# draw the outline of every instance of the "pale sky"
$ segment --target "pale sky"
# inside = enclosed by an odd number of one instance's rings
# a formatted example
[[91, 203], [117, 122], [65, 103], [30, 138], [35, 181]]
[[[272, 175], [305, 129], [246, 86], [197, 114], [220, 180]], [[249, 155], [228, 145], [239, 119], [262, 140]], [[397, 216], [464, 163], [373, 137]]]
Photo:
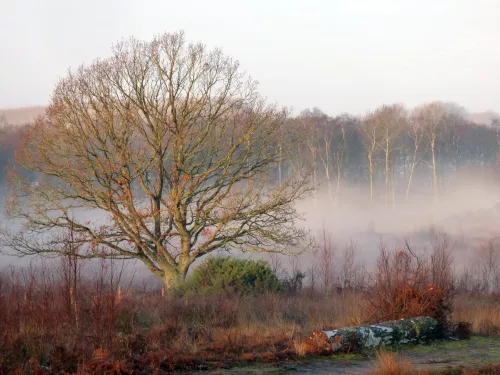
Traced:
[[347, 111], [359, 114], [384, 103], [400, 102], [410, 106], [433, 100], [455, 101], [472, 111], [494, 110], [500, 113], [500, 0], [247, 0], [146, 0], [142, 1], [120, 0], [0, 0], [0, 108], [47, 104], [56, 83], [71, 68], [108, 56], [112, 43], [130, 36], [150, 40], [154, 34], [184, 30], [187, 39], [223, 48], [225, 53], [239, 60], [244, 70], [260, 82], [260, 92], [271, 101], [298, 111], [315, 106], [332, 115]]

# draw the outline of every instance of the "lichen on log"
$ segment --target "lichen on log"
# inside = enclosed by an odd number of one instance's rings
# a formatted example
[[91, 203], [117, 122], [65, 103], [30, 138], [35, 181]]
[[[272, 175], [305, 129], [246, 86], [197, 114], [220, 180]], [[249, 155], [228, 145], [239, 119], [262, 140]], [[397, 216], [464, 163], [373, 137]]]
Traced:
[[410, 344], [426, 342], [438, 337], [439, 329], [438, 322], [434, 319], [429, 317], [417, 317], [385, 322], [372, 325], [349, 327], [328, 331], [313, 332], [306, 346], [308, 352], [353, 352], [361, 350], [365, 348], [375, 348], [380, 346]]

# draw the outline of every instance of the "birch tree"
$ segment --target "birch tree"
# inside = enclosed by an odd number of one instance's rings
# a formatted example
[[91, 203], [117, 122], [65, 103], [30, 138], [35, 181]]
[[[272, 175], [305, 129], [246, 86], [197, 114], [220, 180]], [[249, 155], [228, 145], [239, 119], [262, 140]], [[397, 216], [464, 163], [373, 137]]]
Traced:
[[433, 194], [435, 199], [437, 199], [438, 193], [437, 157], [436, 156], [438, 140], [443, 130], [446, 117], [446, 110], [442, 102], [433, 102], [416, 108], [414, 109], [414, 121], [417, 121], [424, 131], [424, 135], [429, 147], [431, 159], [430, 166], [432, 173], [432, 178]]
[[335, 201], [335, 205], [337, 202], [339, 197], [344, 164], [346, 161], [346, 156], [348, 149], [348, 144], [349, 138], [351, 134], [351, 130], [347, 128], [351, 119], [348, 114], [344, 114], [334, 119], [336, 120], [334, 122], [336, 129], [336, 141], [334, 146], [335, 148], [333, 151], [334, 163], [336, 171], [336, 180]]
[[[311, 158], [310, 165], [312, 177], [310, 184], [311, 188], [318, 186], [318, 164], [320, 159], [320, 146], [321, 138], [319, 130], [327, 119], [327, 117], [320, 109], [315, 108], [312, 110], [306, 110], [301, 113], [298, 119], [298, 127], [299, 127], [303, 137], [302, 142], [308, 150]], [[316, 196], [313, 201], [316, 203]]]
[[336, 136], [334, 126], [330, 118], [325, 117], [323, 123], [319, 124], [320, 130], [320, 139], [317, 141], [320, 143], [319, 150], [319, 155], [323, 168], [328, 187], [328, 193], [332, 204], [335, 205], [337, 195], [336, 193], [334, 197], [332, 186], [334, 161], [336, 162], [336, 150], [331, 149], [335, 147], [334, 143]]
[[422, 125], [418, 118], [414, 118], [414, 114], [411, 115], [408, 125], [407, 132], [411, 140], [412, 148], [411, 164], [410, 167], [407, 185], [405, 196], [407, 200], [410, 193], [414, 172], [416, 167], [420, 161], [422, 157], [422, 141], [424, 134], [424, 130]]
[[390, 179], [392, 164], [391, 166], [393, 152], [397, 150], [397, 143], [400, 137], [402, 130], [406, 124], [407, 116], [405, 108], [399, 104], [395, 104], [393, 105], [383, 106], [376, 111], [375, 115], [377, 118], [383, 131], [381, 144], [381, 148], [385, 155], [385, 203], [388, 204], [389, 200], [389, 195], [390, 185], [394, 190], [394, 181]]
[[370, 203], [373, 203], [374, 193], [374, 185], [373, 181], [375, 169], [375, 162], [374, 158], [378, 150], [380, 150], [383, 139], [383, 129], [379, 118], [377, 112], [372, 112], [365, 116], [362, 120], [360, 129], [364, 147], [365, 147], [368, 163], [369, 179]]

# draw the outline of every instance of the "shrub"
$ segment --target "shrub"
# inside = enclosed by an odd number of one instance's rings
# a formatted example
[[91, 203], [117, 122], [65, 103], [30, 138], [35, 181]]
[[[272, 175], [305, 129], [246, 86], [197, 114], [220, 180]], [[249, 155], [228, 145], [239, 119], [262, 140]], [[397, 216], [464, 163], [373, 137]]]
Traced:
[[435, 242], [434, 250], [430, 257], [418, 257], [412, 250], [408, 243], [403, 250], [390, 252], [382, 245], [374, 276], [371, 298], [369, 298], [373, 313], [372, 319], [378, 321], [393, 320], [418, 316], [431, 316], [439, 322], [442, 334], [449, 328], [451, 309], [452, 292], [451, 261], [447, 241]]
[[210, 257], [197, 267], [184, 284], [176, 288], [176, 291], [185, 294], [218, 295], [222, 294], [237, 295], [255, 295], [278, 290], [281, 285], [276, 275], [267, 262], [261, 260], [257, 261], [253, 260], [240, 259], [232, 257]]
[[292, 274], [286, 277], [281, 280], [281, 291], [287, 294], [291, 295], [295, 295], [299, 293], [302, 289], [303, 284], [303, 280], [306, 278], [306, 274], [299, 270], [293, 270]]
[[450, 332], [452, 336], [458, 339], [462, 340], [466, 339], [470, 339], [472, 330], [472, 324], [468, 322], [459, 322], [450, 326]]

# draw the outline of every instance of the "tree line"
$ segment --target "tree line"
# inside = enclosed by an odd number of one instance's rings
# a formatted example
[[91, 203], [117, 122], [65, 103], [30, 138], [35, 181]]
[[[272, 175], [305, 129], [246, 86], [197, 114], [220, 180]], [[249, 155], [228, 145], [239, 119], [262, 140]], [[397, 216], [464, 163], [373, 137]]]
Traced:
[[327, 190], [331, 203], [336, 204], [342, 197], [343, 189], [354, 186], [365, 189], [367, 200], [388, 204], [410, 198], [413, 193], [430, 193], [436, 198], [453, 182], [457, 172], [473, 170], [486, 173], [494, 172], [500, 160], [500, 123], [496, 119], [492, 125], [477, 124], [467, 119], [467, 112], [456, 103], [432, 102], [410, 109], [400, 104], [384, 105], [362, 116], [344, 113], [334, 117], [327, 115], [317, 108], [306, 110], [288, 120], [285, 126], [287, 132], [298, 134], [300, 140], [289, 164], [280, 168], [291, 174], [295, 165], [306, 165], [311, 172], [311, 183]]

